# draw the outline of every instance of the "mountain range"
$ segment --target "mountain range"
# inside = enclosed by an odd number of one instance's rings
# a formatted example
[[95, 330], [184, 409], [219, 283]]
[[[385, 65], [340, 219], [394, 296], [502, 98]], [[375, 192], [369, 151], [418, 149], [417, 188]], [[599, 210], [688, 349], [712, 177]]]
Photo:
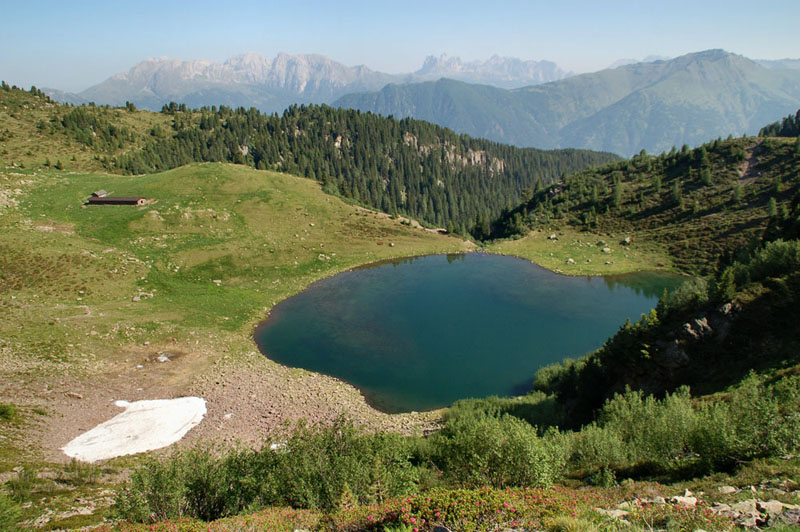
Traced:
[[773, 64], [768, 67], [747, 58], [720, 50], [708, 50], [671, 59], [631, 64], [534, 86], [510, 90], [444, 79], [433, 82], [388, 85], [378, 91], [348, 95], [338, 100], [334, 105], [398, 117], [412, 117], [433, 122], [461, 132], [519, 146], [535, 146], [541, 148], [575, 147], [631, 155], [642, 150], [660, 152], [684, 144], [696, 145], [717, 136], [755, 134], [762, 125], [779, 119], [800, 107], [800, 71]]
[[55, 100], [77, 104], [92, 102], [120, 106], [129, 101], [144, 109], [157, 110], [172, 100], [193, 107], [223, 105], [279, 112], [293, 104], [323, 103], [382, 114], [426, 120], [463, 133], [524, 147], [553, 148], [582, 148], [631, 155], [643, 149], [656, 153], [684, 144], [695, 145], [718, 136], [753, 134], [765, 123], [773, 122], [800, 107], [800, 59], [753, 60], [718, 49], [665, 59], [653, 55], [633, 64], [631, 59], [620, 60], [609, 69], [575, 76], [549, 61], [525, 61], [515, 58], [494, 56], [485, 61], [466, 61], [446, 55], [429, 56], [415, 73], [391, 75], [360, 66], [347, 66], [320, 55], [293, 55], [282, 53], [271, 59], [255, 52], [237, 56], [220, 63], [201, 60], [149, 59], [77, 94], [45, 90]]
[[157, 110], [170, 101], [185, 103], [192, 107], [219, 105], [254, 107], [266, 112], [280, 112], [293, 103], [329, 103], [346, 94], [380, 89], [390, 83], [410, 83], [447, 77], [471, 83], [484, 83], [506, 88], [528, 86], [565, 78], [570, 74], [551, 61], [526, 61], [515, 58], [494, 56], [487, 60], [466, 62], [446, 54], [427, 57], [421, 69], [413, 73], [395, 75], [378, 72], [363, 66], [349, 67], [321, 55], [292, 55], [280, 52], [273, 60], [258, 53], [249, 53], [230, 58], [222, 63], [200, 60], [184, 61], [176, 59], [148, 59], [139, 63], [126, 72], [119, 73], [79, 93], [71, 93], [54, 89], [45, 89], [46, 93], [58, 101], [76, 104], [92, 102], [120, 106], [129, 101], [144, 109]]

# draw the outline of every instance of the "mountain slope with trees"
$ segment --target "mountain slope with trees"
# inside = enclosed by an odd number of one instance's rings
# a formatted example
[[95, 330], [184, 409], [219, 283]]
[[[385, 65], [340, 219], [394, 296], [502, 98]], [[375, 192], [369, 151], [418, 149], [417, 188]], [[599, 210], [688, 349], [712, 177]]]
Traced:
[[[320, 106], [293, 106], [281, 115], [266, 115], [255, 109], [220, 107], [191, 110], [184, 104], [166, 104], [159, 115], [135, 110], [133, 103], [122, 109], [89, 106], [65, 107], [49, 102], [43, 94], [13, 90], [5, 84], [4, 99], [13, 110], [35, 105], [48, 109], [27, 123], [27, 129], [37, 135], [64, 136], [85, 150], [91, 148], [104, 155], [96, 157], [106, 170], [135, 174], [162, 171], [195, 162], [230, 162], [305, 176], [320, 181], [326, 191], [392, 214], [403, 214], [466, 236], [469, 231], [485, 238], [490, 221], [500, 215], [503, 209], [520, 202], [526, 191], [550, 183], [564, 175], [594, 164], [600, 164], [617, 159], [615, 155], [578, 150], [547, 151], [517, 148], [453, 133], [442, 127], [411, 119], [399, 121], [356, 111]], [[9, 154], [11, 160], [27, 157], [22, 153]]]
[[719, 50], [709, 50], [668, 60], [634, 64], [573, 77], [533, 87], [509, 90], [445, 80], [420, 84], [390, 85], [377, 92], [346, 95], [334, 105], [401, 117], [410, 116], [446, 126], [458, 131], [516, 145], [543, 148], [572, 147], [608, 151], [629, 156], [643, 149], [657, 153], [684, 144], [697, 145], [713, 137], [744, 133], [755, 134], [761, 126], [796, 109], [800, 100], [800, 71], [789, 69], [770, 69], [746, 58]]
[[[524, 240], [559, 234], [565, 227], [577, 232], [591, 246], [605, 246], [609, 260], [648, 241], [664, 246], [680, 269], [702, 275], [670, 295], [664, 295], [656, 308], [636, 323], [626, 323], [599, 351], [538, 371], [534, 388], [551, 396], [565, 411], [563, 419], [575, 426], [590, 422], [611, 396], [629, 389], [659, 396], [688, 385], [695, 395], [715, 394], [743, 380], [751, 372], [765, 374], [778, 381], [800, 363], [800, 337], [796, 329], [800, 292], [800, 138], [768, 137], [716, 140], [692, 150], [687, 147], [652, 157], [643, 152], [632, 159], [573, 174], [559, 183], [535, 192], [529, 201], [505, 214], [493, 227], [496, 233]], [[761, 134], [783, 133], [778, 124], [763, 129]], [[539, 230], [525, 237], [530, 229]]]
[[[680, 270], [707, 275], [714, 269], [719, 256], [760, 236], [770, 219], [784, 212], [799, 186], [797, 178], [799, 150], [796, 139], [744, 137], [716, 140], [691, 150], [688, 146], [655, 156], [642, 153], [628, 160], [572, 174], [559, 183], [537, 190], [528, 201], [504, 214], [492, 225], [493, 236], [500, 237], [526, 234], [532, 228], [547, 232], [562, 225], [596, 234], [631, 235], [635, 240], [656, 242], [664, 246]], [[612, 240], [609, 245], [614, 248], [623, 247]]]

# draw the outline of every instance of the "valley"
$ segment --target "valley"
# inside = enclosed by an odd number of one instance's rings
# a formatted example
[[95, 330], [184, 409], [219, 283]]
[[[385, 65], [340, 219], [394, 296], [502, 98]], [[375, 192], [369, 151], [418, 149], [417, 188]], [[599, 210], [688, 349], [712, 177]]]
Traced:
[[[457, 526], [463, 515], [443, 508], [452, 502], [483, 505], [501, 516], [491, 527], [515, 526], [514, 506], [528, 527], [554, 529], [553, 520], [588, 529], [615, 529], [620, 523], [593, 508], [700, 490], [708, 503], [740, 504], [752, 485], [760, 500], [779, 495], [785, 505], [797, 504], [797, 458], [782, 458], [797, 448], [797, 343], [795, 330], [798, 144], [790, 137], [732, 137], [653, 156], [643, 152], [628, 160], [597, 152], [523, 150], [465, 137], [416, 121], [383, 119], [324, 107], [292, 108], [282, 117], [228, 109], [192, 111], [180, 106], [157, 113], [121, 108], [59, 106], [40, 92], [2, 87], [0, 201], [1, 382], [0, 470], [29, 524], [46, 515], [39, 529], [77, 528], [120, 516], [148, 523], [188, 516], [210, 521], [264, 507], [273, 509], [216, 525], [221, 530], [246, 530], [248, 518], [278, 528], [399, 529], [426, 518]], [[535, 391], [516, 398], [475, 398], [438, 411], [388, 415], [371, 408], [356, 389], [336, 379], [274, 363], [257, 352], [251, 332], [272, 308], [322, 279], [377, 261], [427, 255], [464, 253], [478, 249], [525, 258], [556, 272], [576, 276], [661, 270], [703, 277], [660, 301], [653, 312], [623, 325], [597, 352], [519, 378], [532, 381]], [[112, 401], [187, 396], [205, 397], [209, 414], [173, 451], [162, 450], [149, 457], [120, 457], [99, 465], [70, 464], [58, 448], [118, 411]], [[652, 522], [723, 530], [742, 524], [734, 518], [693, 505], [641, 505], [627, 517], [642, 531]], [[168, 497], [220, 497], [176, 513], [144, 495], [169, 467], [175, 489], [158, 485]], [[145, 198], [141, 206], [86, 206], [89, 193]], [[665, 399], [646, 399], [624, 388], [631, 384]], [[409, 512], [393, 505], [418, 489], [423, 495], [408, 500]], [[274, 454], [266, 443], [286, 445], [291, 452]], [[95, 511], [85, 513], [75, 499], [89, 499]], [[471, 523], [487, 523], [481, 512], [468, 514]], [[754, 508], [749, 517], [768, 519], [771, 514]], [[729, 494], [716, 491], [725, 482], [737, 484]], [[212, 442], [222, 446], [213, 454], [200, 445]], [[782, 488], [761, 481], [778, 475]], [[548, 504], [526, 504], [530, 497], [548, 499]], [[520, 484], [533, 491], [502, 491]], [[338, 459], [319, 449], [339, 449]], [[113, 521], [110, 527], [142, 528]], [[586, 477], [593, 488], [577, 490]], [[710, 323], [710, 333], [692, 320]]]

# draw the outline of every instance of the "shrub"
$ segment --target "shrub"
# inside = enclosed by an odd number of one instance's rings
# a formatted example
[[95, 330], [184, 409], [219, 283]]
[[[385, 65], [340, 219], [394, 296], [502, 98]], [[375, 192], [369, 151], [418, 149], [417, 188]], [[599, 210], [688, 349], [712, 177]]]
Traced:
[[7, 421], [14, 419], [16, 417], [17, 411], [16, 407], [12, 404], [2, 403], [0, 406], [0, 420]]
[[735, 263], [734, 268], [736, 281], [739, 286], [743, 286], [748, 282], [760, 281], [769, 277], [779, 277], [797, 271], [800, 267], [800, 241], [784, 241], [780, 239], [766, 243], [764, 247], [753, 254], [747, 263]]
[[583, 428], [579, 433], [574, 435], [572, 449], [572, 457], [573, 465], [581, 470], [592, 471], [599, 471], [605, 469], [622, 469], [629, 461], [628, 450], [620, 434], [616, 432], [599, 427], [595, 422]]
[[184, 481], [186, 462], [180, 452], [176, 450], [170, 457], [161, 460], [151, 457], [146, 458], [133, 472], [127, 484], [118, 492], [116, 508], [121, 517], [129, 521], [149, 523], [188, 516], [188, 506], [184, 493]]
[[237, 449], [226, 451], [212, 447], [198, 447], [185, 451], [176, 451], [165, 459], [146, 458], [135, 470], [117, 497], [120, 516], [130, 521], [145, 522], [191, 517], [208, 521], [269, 505], [288, 504], [295, 507], [331, 510], [339, 504], [348, 489], [356, 503], [366, 503], [416, 491], [418, 473], [409, 460], [409, 445], [403, 437], [382, 433], [368, 434], [342, 418], [330, 426], [297, 424], [283, 447], [274, 452], [268, 444], [260, 451]]
[[550, 486], [560, 474], [565, 458], [563, 441], [553, 432], [540, 439], [535, 427], [513, 416], [503, 415], [498, 417], [482, 413], [465, 413], [448, 419], [445, 428], [435, 436], [437, 451], [437, 462], [447, 478], [456, 485], [464, 487], [491, 486], [495, 487], [518, 486]]
[[350, 489], [354, 498], [361, 503], [381, 501], [385, 498], [415, 492], [419, 475], [409, 462], [410, 450], [408, 444], [401, 436], [384, 433], [367, 434], [361, 429], [356, 428], [351, 421], [340, 418], [330, 426], [297, 424], [280, 455], [278, 466], [279, 496], [286, 503], [296, 507], [330, 509], [338, 505], [346, 486]]

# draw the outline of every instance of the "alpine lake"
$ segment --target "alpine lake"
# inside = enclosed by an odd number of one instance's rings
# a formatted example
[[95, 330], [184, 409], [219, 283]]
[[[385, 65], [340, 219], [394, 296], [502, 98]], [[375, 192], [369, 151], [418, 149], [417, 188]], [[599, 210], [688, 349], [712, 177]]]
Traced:
[[378, 263], [351, 270], [317, 282], [303, 292], [278, 304], [255, 332], [255, 341], [262, 353], [279, 363], [337, 377], [359, 388], [372, 406], [389, 413], [428, 410], [449, 405], [463, 398], [523, 394], [529, 389], [537, 369], [570, 357], [578, 357], [599, 347], [629, 319], [635, 321], [654, 307], [664, 290], [673, 290], [687, 278], [659, 271], [600, 277], [578, 277], [559, 275], [520, 258], [482, 253], [450, 255], [433, 255]]

